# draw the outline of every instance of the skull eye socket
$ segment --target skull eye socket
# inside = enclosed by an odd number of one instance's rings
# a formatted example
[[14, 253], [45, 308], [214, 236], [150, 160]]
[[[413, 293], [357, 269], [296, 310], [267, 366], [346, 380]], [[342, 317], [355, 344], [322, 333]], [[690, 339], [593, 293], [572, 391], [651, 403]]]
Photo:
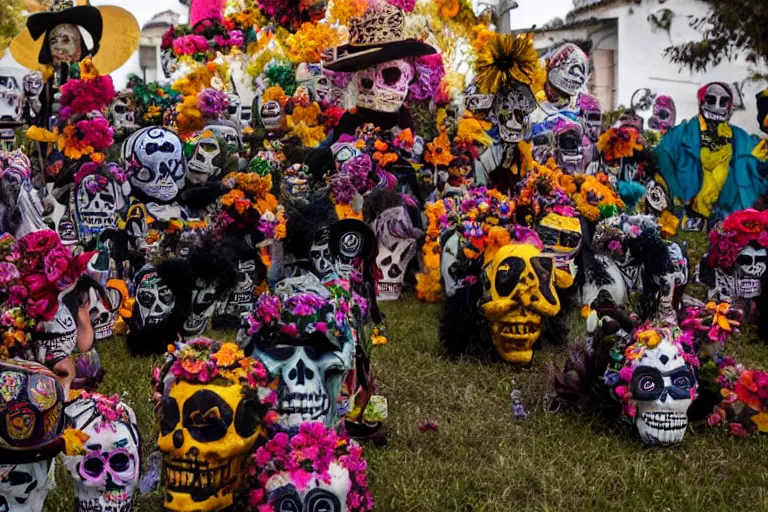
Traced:
[[382, 79], [385, 84], [389, 86], [392, 86], [398, 83], [402, 75], [401, 70], [395, 66], [384, 68], [381, 72]]
[[586, 119], [591, 122], [600, 122], [602, 119], [602, 115], [598, 113], [591, 113], [587, 114]]
[[753, 256], [749, 255], [742, 254], [737, 257], [737, 265], [745, 266], [754, 264], [754, 260]]
[[228, 429], [233, 420], [233, 410], [219, 395], [212, 391], [203, 389], [194, 393], [183, 405], [182, 425], [193, 439], [199, 442], [210, 442], [219, 440], [225, 437]]
[[640, 400], [654, 400], [660, 397], [664, 389], [664, 381], [660, 371], [655, 368], [646, 366], [642, 366], [634, 369], [631, 385], [631, 390], [633, 398]]
[[661, 120], [667, 120], [670, 116], [670, 114], [665, 110], [661, 110], [657, 115], [657, 117]]
[[554, 261], [552, 257], [544, 257], [540, 256], [531, 258], [531, 263], [538, 277], [540, 284], [540, 290], [545, 299], [549, 302], [554, 304], [558, 301], [554, 293], [551, 284], [553, 280], [554, 266]]
[[163, 436], [167, 435], [174, 431], [179, 422], [180, 418], [178, 403], [173, 397], [166, 397], [162, 399], [160, 428]]
[[144, 289], [139, 291], [136, 298], [140, 305], [146, 308], [150, 308], [154, 304], [155, 300], [155, 294], [150, 290]]
[[730, 99], [726, 96], [722, 96], [724, 97], [721, 97], [719, 102], [719, 106], [723, 108], [727, 108], [728, 107], [730, 103]]
[[114, 471], [118, 473], [122, 473], [128, 471], [130, 468], [130, 459], [127, 453], [120, 452], [110, 456], [109, 461], [110, 468]]
[[104, 471], [104, 461], [99, 457], [96, 457], [85, 460], [82, 464], [83, 468], [83, 472], [92, 477], [98, 477], [102, 475]]
[[274, 510], [277, 512], [302, 512], [303, 509], [301, 499], [294, 487], [289, 487], [276, 490], [277, 497], [274, 501]]
[[338, 497], [323, 489], [314, 489], [307, 494], [305, 502], [305, 512], [337, 512], [341, 510], [341, 504]]
[[558, 145], [561, 149], [566, 150], [572, 151], [577, 150], [581, 146], [581, 142], [579, 138], [575, 132], [569, 132], [563, 134], [558, 137]]
[[508, 257], [500, 264], [496, 272], [494, 284], [498, 295], [505, 297], [510, 295], [519, 281], [520, 276], [525, 267], [525, 261], [516, 257]]

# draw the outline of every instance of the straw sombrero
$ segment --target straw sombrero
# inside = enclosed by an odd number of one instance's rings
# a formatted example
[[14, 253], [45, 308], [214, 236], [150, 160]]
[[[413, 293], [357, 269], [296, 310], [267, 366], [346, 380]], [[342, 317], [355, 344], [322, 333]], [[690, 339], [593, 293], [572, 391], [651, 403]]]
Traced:
[[55, 0], [48, 10], [32, 14], [27, 20], [27, 28], [13, 39], [10, 47], [13, 58], [21, 65], [32, 70], [43, 70], [53, 62], [47, 43], [49, 31], [59, 24], [75, 24], [90, 35], [93, 41], [91, 48], [86, 47], [83, 40], [82, 56], [92, 55], [94, 64], [101, 74], [108, 74], [123, 65], [135, 52], [139, 44], [140, 30], [137, 20], [131, 13], [124, 9], [114, 6], [103, 6], [95, 7], [88, 4], [88, 0]]

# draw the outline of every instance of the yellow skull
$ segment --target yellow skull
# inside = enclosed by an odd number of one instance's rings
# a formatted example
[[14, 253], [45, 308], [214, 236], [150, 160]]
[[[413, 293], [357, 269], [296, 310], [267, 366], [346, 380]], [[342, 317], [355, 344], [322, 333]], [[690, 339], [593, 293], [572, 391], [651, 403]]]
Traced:
[[503, 359], [512, 363], [529, 364], [533, 354], [532, 347], [541, 335], [542, 316], [555, 316], [560, 310], [560, 303], [556, 288], [567, 288], [573, 284], [573, 278], [570, 274], [555, 267], [554, 257], [544, 256], [535, 246], [528, 244], [510, 244], [499, 248], [487, 263], [484, 269], [485, 289], [484, 302], [481, 307], [484, 314], [491, 324], [492, 337], [495, 347]]
[[256, 397], [243, 396], [243, 385], [218, 379], [215, 384], [200, 384], [177, 380], [163, 400], [158, 445], [164, 456], [164, 473], [166, 485], [165, 509], [182, 512], [198, 511], [203, 512], [220, 510], [233, 505], [233, 492], [241, 485], [245, 472], [245, 462], [260, 435], [264, 434], [261, 418], [260, 405]]

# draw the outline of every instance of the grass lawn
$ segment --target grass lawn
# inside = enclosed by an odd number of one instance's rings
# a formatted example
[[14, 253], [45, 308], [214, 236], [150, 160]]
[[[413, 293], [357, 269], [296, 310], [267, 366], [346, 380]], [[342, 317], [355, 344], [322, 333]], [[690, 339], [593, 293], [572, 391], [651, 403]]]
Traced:
[[[671, 448], [645, 448], [630, 424], [604, 424], [599, 416], [550, 412], [548, 405], [552, 392], [550, 365], [564, 358], [565, 346], [537, 349], [532, 366], [523, 369], [479, 359], [449, 359], [442, 356], [438, 338], [439, 306], [422, 304], [410, 296], [400, 302], [382, 304], [387, 316], [389, 344], [373, 348], [374, 372], [390, 408], [390, 441], [387, 447], [365, 449], [376, 511], [461, 512], [528, 510], [557, 511], [673, 511], [768, 510], [768, 436], [738, 439], [721, 430], [709, 430], [699, 425], [690, 428], [682, 445]], [[130, 357], [122, 338], [101, 343], [99, 349], [107, 374], [101, 393], [120, 393], [138, 414], [145, 456], [154, 449], [156, 437], [150, 401], [152, 367], [159, 359]], [[730, 351], [744, 362], [764, 369], [768, 364], [768, 347], [755, 343], [748, 330], [730, 344]], [[59, 488], [48, 497], [46, 511], [71, 512], [72, 496], [68, 477], [61, 466], [58, 471]], [[514, 420], [510, 398], [511, 380], [515, 380], [530, 416], [525, 420]], [[138, 512], [162, 510], [161, 491], [139, 499]], [[581, 340], [583, 320], [574, 312], [570, 319], [570, 343]], [[425, 421], [436, 421], [440, 427], [435, 431], [420, 432], [419, 425]], [[231, 339], [235, 333], [211, 333], [212, 338]]]

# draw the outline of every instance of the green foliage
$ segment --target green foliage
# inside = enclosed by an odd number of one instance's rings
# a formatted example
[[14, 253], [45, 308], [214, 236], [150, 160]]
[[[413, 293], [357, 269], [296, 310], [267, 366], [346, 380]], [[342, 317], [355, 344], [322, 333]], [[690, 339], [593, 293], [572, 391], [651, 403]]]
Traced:
[[690, 26], [702, 35], [702, 39], [668, 47], [664, 54], [673, 62], [694, 71], [705, 72], [709, 67], [718, 65], [724, 60], [731, 61], [742, 56], [749, 62], [758, 67], [768, 64], [768, 33], [765, 29], [768, 24], [768, 11], [764, 0], [703, 0], [710, 8], [710, 12], [705, 16], [691, 19]]
[[615, 109], [611, 111], [604, 112], [602, 120], [602, 131], [604, 132], [613, 126], [618, 119], [628, 110], [624, 105], [620, 105]]
[[24, 25], [24, 19], [21, 14], [22, 8], [22, 0], [3, 0], [0, 4], [0, 54], [5, 51], [7, 47], [10, 43], [11, 39], [21, 31]]

